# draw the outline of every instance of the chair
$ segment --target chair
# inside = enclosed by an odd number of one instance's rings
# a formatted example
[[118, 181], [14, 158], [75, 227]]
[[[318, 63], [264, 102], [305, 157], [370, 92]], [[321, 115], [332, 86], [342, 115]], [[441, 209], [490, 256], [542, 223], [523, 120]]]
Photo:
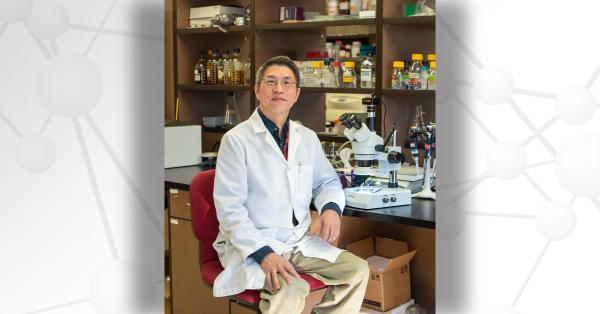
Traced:
[[[215, 169], [199, 172], [193, 179], [190, 188], [190, 198], [193, 230], [196, 237], [199, 241], [201, 275], [204, 282], [212, 286], [216, 278], [223, 270], [216, 252], [212, 246], [218, 234], [218, 229], [219, 223], [217, 219], [213, 198], [213, 193]], [[259, 290], [245, 290], [234, 297], [236, 302], [258, 309], [258, 305], [260, 301]], [[310, 287], [311, 292], [328, 287], [324, 283], [304, 273], [300, 273], [301, 278], [308, 282]]]

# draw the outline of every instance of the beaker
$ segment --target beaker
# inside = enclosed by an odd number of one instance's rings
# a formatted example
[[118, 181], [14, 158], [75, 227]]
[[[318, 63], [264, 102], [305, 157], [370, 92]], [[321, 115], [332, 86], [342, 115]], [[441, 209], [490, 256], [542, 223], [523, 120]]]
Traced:
[[239, 115], [235, 97], [233, 92], [228, 92], [227, 102], [226, 105], [224, 115], [224, 120], [223, 127], [227, 128], [228, 127], [232, 127], [236, 125], [236, 124], [240, 122], [240, 117]]

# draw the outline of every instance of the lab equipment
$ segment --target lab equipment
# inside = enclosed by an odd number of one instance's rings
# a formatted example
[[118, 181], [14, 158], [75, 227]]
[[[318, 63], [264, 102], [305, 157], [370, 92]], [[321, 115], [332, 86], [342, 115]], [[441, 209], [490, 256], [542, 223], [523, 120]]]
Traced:
[[435, 174], [435, 160], [434, 156], [435, 152], [436, 130], [436, 125], [432, 122], [425, 122], [423, 118], [422, 106], [417, 106], [413, 125], [409, 128], [409, 137], [412, 157], [415, 161], [415, 166], [417, 170], [417, 175], [419, 172], [419, 157], [418, 144], [424, 144], [425, 152], [423, 167], [424, 171], [423, 185], [421, 191], [412, 195], [411, 197], [432, 199], [436, 200], [436, 193], [432, 191], [431, 187], [433, 178]]
[[360, 72], [360, 87], [363, 88], [374, 88], [373, 76], [374, 64], [371, 59], [371, 55], [370, 55], [361, 63]]
[[413, 90], [417, 90], [421, 88], [421, 69], [423, 66], [422, 62], [423, 60], [423, 54], [412, 54], [412, 63], [409, 69], [408, 74], [408, 81], [407, 88]]
[[355, 64], [355, 62], [351, 61], [346, 61], [345, 63], [344, 61], [343, 79], [342, 79], [344, 88], [355, 88], [357, 87], [356, 83], [357, 81], [356, 74], [354, 70]]
[[192, 125], [181, 123], [173, 123], [164, 127], [164, 167], [167, 168], [197, 165], [201, 162], [202, 148], [202, 127], [199, 125]]
[[233, 92], [228, 92], [228, 96], [224, 114], [224, 118], [223, 127], [232, 127], [235, 125], [240, 122], [240, 117], [238, 112], [236, 100]]
[[[366, 123], [360, 121], [355, 115], [343, 114], [340, 119], [345, 127], [344, 134], [351, 142], [356, 164], [353, 170], [355, 175], [372, 177], [377, 172], [390, 175], [387, 186], [359, 186], [345, 189], [346, 203], [350, 206], [367, 209], [406, 205], [411, 203], [411, 192], [398, 186], [396, 175], [404, 159], [401, 149], [396, 143], [397, 130], [393, 127], [384, 144], [383, 138], [374, 133], [375, 111], [375, 106], [379, 104], [379, 100], [373, 93], [370, 97], [363, 98], [362, 104], [367, 106], [367, 114]], [[374, 166], [376, 160], [378, 164], [378, 170]], [[391, 145], [385, 146], [391, 141]]]

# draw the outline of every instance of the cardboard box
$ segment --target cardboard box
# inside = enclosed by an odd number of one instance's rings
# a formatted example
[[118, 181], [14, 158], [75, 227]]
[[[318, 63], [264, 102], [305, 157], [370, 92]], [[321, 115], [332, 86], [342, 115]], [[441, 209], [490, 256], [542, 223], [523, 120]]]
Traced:
[[364, 307], [373, 309], [379, 311], [385, 311], [407, 302], [411, 299], [410, 274], [410, 262], [417, 250], [408, 251], [408, 246], [406, 242], [386, 238], [374, 237], [370, 237], [359, 241], [348, 244], [345, 248], [350, 252], [366, 260], [371, 257], [377, 255], [370, 260], [382, 262], [380, 266], [369, 263], [370, 272], [370, 276], [363, 304]]

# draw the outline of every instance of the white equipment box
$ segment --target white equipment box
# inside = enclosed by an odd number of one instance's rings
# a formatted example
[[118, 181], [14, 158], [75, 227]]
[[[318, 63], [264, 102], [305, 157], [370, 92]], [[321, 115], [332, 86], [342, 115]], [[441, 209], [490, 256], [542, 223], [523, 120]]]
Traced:
[[185, 125], [181, 126], [168, 126], [164, 128], [164, 141], [165, 145], [164, 156], [164, 167], [169, 168], [196, 165], [202, 161], [202, 134], [200, 125]]
[[226, 6], [220, 5], [213, 6], [206, 6], [200, 7], [190, 8], [190, 19], [212, 18], [216, 15], [221, 14], [231, 14], [235, 15], [244, 16], [245, 14], [245, 9], [241, 7]]
[[411, 191], [406, 189], [398, 188], [392, 188], [376, 186], [362, 186], [360, 187], [353, 187], [344, 189], [346, 200], [346, 205], [353, 207], [364, 209], [371, 209], [407, 205], [411, 204]]

